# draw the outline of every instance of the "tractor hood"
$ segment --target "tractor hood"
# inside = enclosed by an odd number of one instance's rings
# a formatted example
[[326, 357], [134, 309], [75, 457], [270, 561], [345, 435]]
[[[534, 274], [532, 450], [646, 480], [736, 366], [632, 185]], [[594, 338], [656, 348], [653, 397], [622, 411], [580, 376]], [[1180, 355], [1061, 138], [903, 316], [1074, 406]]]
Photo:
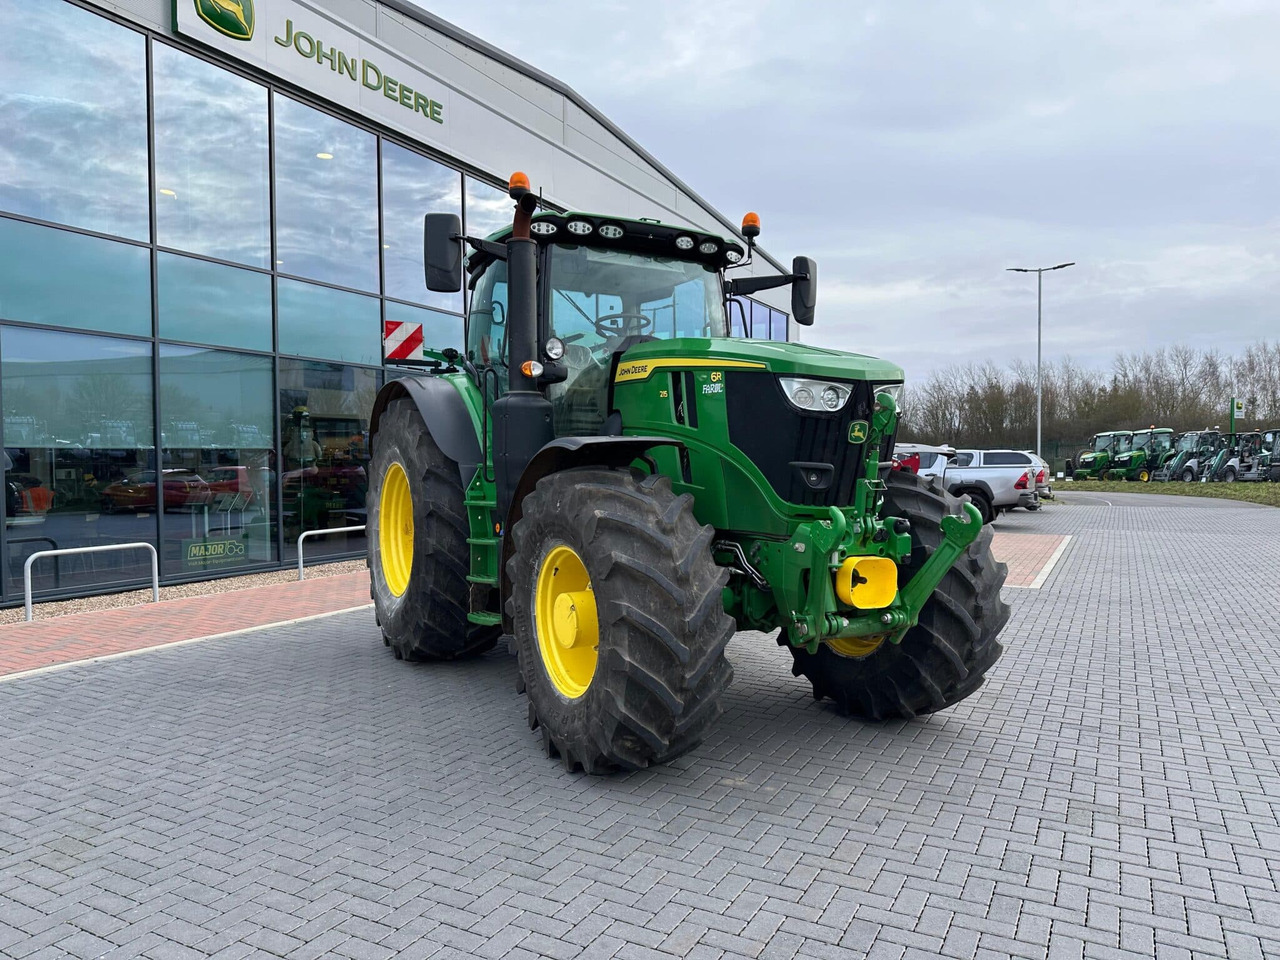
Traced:
[[[682, 359], [694, 360], [696, 366], [710, 366], [712, 361], [723, 360], [729, 366], [757, 366], [778, 374], [791, 374], [817, 378], [872, 381], [877, 384], [903, 382], [903, 370], [895, 364], [869, 356], [817, 347], [800, 343], [744, 339], [676, 338], [643, 342], [627, 350], [619, 363], [619, 377], [623, 376], [624, 368], [633, 367], [640, 376], [648, 373], [647, 364], [663, 361], [662, 366], [679, 366]], [[643, 372], [637, 369], [642, 365], [647, 366]]]

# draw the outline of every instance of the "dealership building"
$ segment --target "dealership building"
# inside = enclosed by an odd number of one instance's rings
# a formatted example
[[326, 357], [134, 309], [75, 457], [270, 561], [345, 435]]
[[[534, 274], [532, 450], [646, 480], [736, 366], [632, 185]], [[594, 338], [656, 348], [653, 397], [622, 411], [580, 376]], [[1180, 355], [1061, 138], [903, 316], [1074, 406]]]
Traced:
[[[380, 384], [405, 372], [396, 359], [463, 342], [464, 295], [428, 292], [423, 280], [421, 222], [425, 212], [457, 212], [469, 235], [486, 235], [509, 221], [511, 205], [502, 187], [511, 170], [524, 170], [551, 206], [659, 219], [730, 236], [736, 227], [566, 85], [401, 0], [0, 0], [0, 368], [5, 492], [0, 603], [21, 603], [24, 560], [39, 550], [143, 542], [158, 549], [162, 581], [173, 582], [273, 568], [294, 562], [300, 532], [364, 524], [369, 412]], [[68, 596], [150, 579], [149, 553], [133, 549], [41, 559], [33, 571], [37, 596]], [[787, 339], [788, 319], [779, 299], [734, 310], [735, 335]], [[307, 557], [362, 555], [364, 535], [337, 534], [308, 540]], [[779, 263], [759, 255], [752, 271], [778, 273]]]

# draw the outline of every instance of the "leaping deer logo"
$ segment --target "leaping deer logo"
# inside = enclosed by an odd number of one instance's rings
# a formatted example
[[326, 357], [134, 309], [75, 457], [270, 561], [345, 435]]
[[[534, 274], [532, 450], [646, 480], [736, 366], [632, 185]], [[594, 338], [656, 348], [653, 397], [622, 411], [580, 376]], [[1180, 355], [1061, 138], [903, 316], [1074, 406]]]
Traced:
[[200, 18], [222, 34], [240, 40], [252, 40], [255, 19], [253, 0], [194, 0], [196, 10]]

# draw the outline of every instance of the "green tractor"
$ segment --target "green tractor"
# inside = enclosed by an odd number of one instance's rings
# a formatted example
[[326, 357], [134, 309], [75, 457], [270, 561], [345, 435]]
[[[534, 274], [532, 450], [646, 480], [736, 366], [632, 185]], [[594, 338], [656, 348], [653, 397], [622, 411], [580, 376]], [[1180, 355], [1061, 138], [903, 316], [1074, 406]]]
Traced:
[[1089, 450], [1082, 452], [1075, 461], [1073, 475], [1075, 481], [1104, 479], [1114, 458], [1130, 451], [1133, 434], [1128, 431], [1101, 432], [1092, 438]]
[[725, 647], [738, 629], [772, 631], [814, 691], [851, 715], [873, 720], [914, 717], [951, 706], [976, 691], [1002, 650], [997, 636], [1010, 614], [999, 593], [1006, 574], [975, 507], [910, 472], [890, 470], [903, 372], [881, 359], [793, 343], [729, 338], [729, 311], [740, 296], [790, 284], [794, 322], [813, 323], [817, 271], [809, 258], [795, 257], [790, 275], [728, 279], [726, 273], [751, 262], [759, 219], [743, 220], [745, 243], [653, 221], [545, 210], [519, 173], [512, 178], [513, 224], [486, 239], [463, 237], [456, 215], [428, 213], [424, 227], [428, 288], [456, 292], [466, 272], [471, 293], [464, 355], [449, 349], [430, 375], [391, 381], [373, 405], [368, 531], [372, 594], [384, 642], [403, 660], [454, 659], [486, 651], [505, 634], [518, 657], [517, 691], [527, 695], [529, 725], [567, 769], [596, 773], [639, 768], [673, 759], [702, 741], [719, 715], [732, 672]]
[[1154, 470], [1162, 463], [1165, 456], [1172, 448], [1174, 433], [1171, 428], [1151, 428], [1132, 433], [1131, 450], [1117, 454], [1107, 475], [1108, 479], [1116, 480], [1150, 482]]

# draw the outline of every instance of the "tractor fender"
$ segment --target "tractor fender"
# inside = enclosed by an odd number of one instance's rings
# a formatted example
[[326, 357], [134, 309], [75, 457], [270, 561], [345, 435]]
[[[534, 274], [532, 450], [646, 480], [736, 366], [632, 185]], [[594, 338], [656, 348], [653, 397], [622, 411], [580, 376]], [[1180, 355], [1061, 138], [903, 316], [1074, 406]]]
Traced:
[[483, 457], [474, 422], [458, 389], [449, 381], [436, 377], [406, 377], [388, 382], [379, 392], [375, 400], [370, 420], [370, 446], [372, 447], [382, 413], [393, 400], [405, 397], [413, 400], [429, 432], [444, 455], [457, 464], [464, 489], [469, 485]]
[[650, 436], [596, 436], [584, 437], [568, 436], [555, 439], [540, 448], [523, 471], [516, 486], [503, 530], [500, 567], [501, 603], [504, 633], [510, 634], [513, 629], [506, 602], [511, 593], [507, 567], [512, 551], [512, 539], [509, 534], [521, 517], [523, 500], [543, 477], [568, 469], [590, 466], [599, 466], [617, 469], [625, 468], [655, 446], [681, 446], [680, 442], [671, 438]]

